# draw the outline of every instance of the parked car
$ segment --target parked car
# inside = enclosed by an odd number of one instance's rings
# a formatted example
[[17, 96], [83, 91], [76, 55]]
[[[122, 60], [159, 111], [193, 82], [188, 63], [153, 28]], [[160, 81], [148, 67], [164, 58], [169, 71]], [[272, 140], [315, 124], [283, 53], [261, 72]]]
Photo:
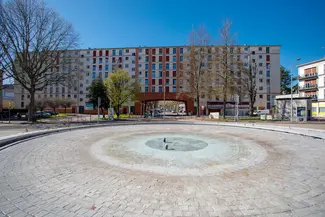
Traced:
[[58, 115], [58, 113], [53, 111], [46, 111], [47, 114], [48, 112], [51, 116], [54, 115]]
[[[47, 118], [51, 116], [52, 115], [47, 112], [42, 111], [38, 111], [36, 112], [32, 115], [36, 118]], [[28, 117], [28, 113], [27, 112], [26, 117]]]

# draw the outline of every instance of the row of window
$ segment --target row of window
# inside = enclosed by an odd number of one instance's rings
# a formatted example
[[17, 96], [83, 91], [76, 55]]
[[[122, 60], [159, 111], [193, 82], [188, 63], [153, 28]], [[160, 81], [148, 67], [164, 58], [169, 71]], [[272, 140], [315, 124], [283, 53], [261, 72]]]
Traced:
[[[145, 49], [145, 52], [148, 56], [151, 49], [151, 54], [155, 55], [156, 54], [162, 55], [163, 51], [163, 48], [153, 48], [149, 49]], [[177, 49], [176, 48], [172, 48], [172, 54], [176, 54], [177, 53]], [[170, 54], [170, 48], [165, 48], [166, 50], [166, 54]], [[183, 54], [184, 51], [183, 48], [180, 48], [180, 54]], [[140, 48], [139, 51], [139, 53], [143, 53], [144, 51], [144, 49]]]
[[[93, 58], [93, 64], [96, 64], [97, 62], [98, 59], [98, 63], [101, 64], [103, 63], [103, 58]], [[122, 61], [122, 57], [119, 57], [118, 59], [114, 57], [113, 56], [112, 61], [113, 63], [117, 62], [117, 61], [121, 63]], [[109, 58], [105, 58], [105, 63], [109, 63]], [[127, 61], [131, 59], [128, 57], [124, 57], [124, 61], [125, 60]], [[132, 63], [133, 64], [135, 64], [135, 60], [133, 58]], [[90, 58], [87, 58], [87, 62], [90, 62]], [[82, 61], [80, 64], [81, 65], [83, 65]]]
[[[156, 70], [156, 66], [157, 66], [154, 62], [152, 65], [151, 63], [151, 68], [152, 70]], [[170, 64], [168, 63], [167, 62], [165, 66], [167, 71], [168, 70], [170, 69]], [[175, 69], [177, 68], [177, 64], [175, 63], [172, 64], [172, 69], [176, 70]], [[161, 70], [163, 69], [163, 64], [158, 64], [158, 69]], [[149, 64], [145, 64], [145, 70], [148, 70], [149, 68]], [[142, 64], [139, 64], [139, 68], [142, 68]]]
[[[163, 73], [162, 71], [159, 71], [157, 75], [156, 72], [157, 71], [152, 71], [151, 73], [152, 77], [162, 77]], [[167, 71], [166, 72], [166, 77], [169, 77], [171, 75], [172, 77], [176, 77], [176, 71], [171, 72]], [[145, 77], [148, 77], [149, 73], [148, 71], [145, 71], [144, 74]], [[142, 72], [140, 71], [139, 70], [139, 74], [140, 78], [142, 76]]]
[[[151, 88], [151, 92], [163, 92], [163, 87], [161, 86], [160, 85], [157, 89], [156, 86], [152, 86]], [[171, 87], [173, 88], [167, 87], [165, 87], [165, 92], [176, 92], [176, 87]], [[147, 86], [144, 87], [144, 92], [149, 92], [149, 87]], [[142, 89], [143, 91], [143, 88]]]
[[[166, 56], [165, 59], [166, 62], [175, 62], [177, 61], [177, 57], [176, 56], [172, 56], [172, 58], [169, 57], [171, 56]], [[152, 62], [162, 62], [163, 60], [163, 56], [159, 56], [157, 59], [156, 56], [152, 56], [151, 58]], [[145, 62], [149, 62], [149, 56], [139, 56], [138, 58], [140, 62], [143, 58], [143, 57], [145, 58]], [[182, 62], [183, 62], [184, 58], [183, 56], [179, 56], [179, 61]]]
[[[165, 81], [165, 85], [176, 85], [177, 84], [177, 80], [175, 79], [166, 79]], [[161, 85], [163, 84], [162, 79], [157, 79], [158, 80], [157, 84]], [[152, 81], [151, 84], [154, 85], [156, 84], [156, 79], [154, 79], [150, 80]], [[145, 85], [149, 85], [149, 80], [147, 79], [145, 79]], [[142, 83], [142, 79], [140, 79], [137, 81], [141, 84]], [[171, 81], [171, 84], [170, 83], [169, 81]]]
[[[116, 56], [122, 56], [124, 52], [125, 53], [127, 54], [131, 52], [130, 51], [129, 49], [121, 49], [117, 50], [113, 49], [112, 51], [111, 49], [111, 55]], [[110, 51], [108, 50], [102, 51], [104, 50], [101, 50], [97, 51], [93, 51], [93, 56], [103, 56], [105, 53], [105, 56], [109, 56], [110, 55]], [[153, 55], [157, 53], [161, 54], [163, 53], [163, 49], [161, 48], [151, 48], [153, 49], [145, 49], [145, 51], [146, 55], [147, 53], [148, 55], [150, 50]], [[172, 54], [176, 54], [177, 50], [176, 48], [172, 48]], [[169, 48], [165, 48], [166, 50], [166, 54], [168, 54], [170, 53], [170, 49]], [[143, 53], [144, 51], [143, 47], [142, 49], [141, 47], [139, 50], [139, 53]], [[183, 48], [180, 48], [180, 54], [183, 54]], [[90, 55], [90, 51], [87, 51], [87, 54]], [[132, 56], [135, 56], [135, 54], [133, 51]], [[76, 53], [77, 55], [77, 52]]]

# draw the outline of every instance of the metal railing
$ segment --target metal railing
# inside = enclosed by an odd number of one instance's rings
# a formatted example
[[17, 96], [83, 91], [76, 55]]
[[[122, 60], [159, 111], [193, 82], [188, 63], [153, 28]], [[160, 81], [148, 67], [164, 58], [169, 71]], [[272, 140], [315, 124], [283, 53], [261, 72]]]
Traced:
[[311, 97], [312, 100], [317, 100], [318, 98], [316, 94], [306, 94], [305, 97]]
[[316, 72], [312, 72], [314, 73], [310, 73], [301, 75], [298, 76], [299, 79], [303, 79], [317, 77], [318, 75], [318, 73]]
[[317, 84], [310, 84], [308, 83], [299, 87], [300, 90], [307, 89], [313, 89], [318, 88]]

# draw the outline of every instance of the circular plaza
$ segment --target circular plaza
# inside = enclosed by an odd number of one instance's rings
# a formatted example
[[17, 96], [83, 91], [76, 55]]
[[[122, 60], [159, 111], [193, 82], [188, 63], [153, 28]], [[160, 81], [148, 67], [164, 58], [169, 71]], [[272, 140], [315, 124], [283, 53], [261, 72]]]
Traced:
[[0, 151], [0, 215], [19, 216], [229, 216], [325, 216], [325, 140], [289, 133], [250, 128], [204, 124], [161, 124], [110, 126], [75, 130], [53, 134], [21, 142]]

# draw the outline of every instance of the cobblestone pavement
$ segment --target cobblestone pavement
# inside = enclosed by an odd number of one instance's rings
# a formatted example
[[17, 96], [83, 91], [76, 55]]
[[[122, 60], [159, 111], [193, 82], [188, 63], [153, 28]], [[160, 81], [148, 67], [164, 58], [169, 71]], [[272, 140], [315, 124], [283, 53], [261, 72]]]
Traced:
[[[283, 133], [223, 126], [171, 125], [141, 125], [137, 126], [118, 126], [78, 130], [51, 135], [23, 142], [0, 151], [0, 216], [135, 216], [325, 216], [325, 141], [302, 136]], [[152, 132], [186, 137], [195, 135], [209, 144], [207, 148], [191, 152], [191, 160], [184, 162], [185, 155], [179, 154], [179, 158], [168, 159], [168, 155], [173, 156], [173, 152], [153, 149], [152, 156], [148, 155], [148, 146], [139, 144], [149, 138], [148, 134]], [[224, 143], [220, 156], [216, 153], [215, 162], [212, 153], [210, 156], [200, 155], [211, 146], [217, 145], [222, 139]], [[175, 169], [191, 169], [191, 174], [183, 173], [178, 174], [168, 173], [172, 168], [167, 165], [171, 160]], [[148, 166], [160, 166], [159, 170], [149, 172], [142, 169]], [[200, 169], [217, 171], [219, 173], [201, 173]], [[227, 144], [235, 146], [227, 150]], [[201, 163], [211, 159], [211, 163]], [[96, 152], [100, 147], [103, 152]], [[209, 149], [214, 151], [219, 149]], [[256, 156], [257, 161], [252, 156]]]

